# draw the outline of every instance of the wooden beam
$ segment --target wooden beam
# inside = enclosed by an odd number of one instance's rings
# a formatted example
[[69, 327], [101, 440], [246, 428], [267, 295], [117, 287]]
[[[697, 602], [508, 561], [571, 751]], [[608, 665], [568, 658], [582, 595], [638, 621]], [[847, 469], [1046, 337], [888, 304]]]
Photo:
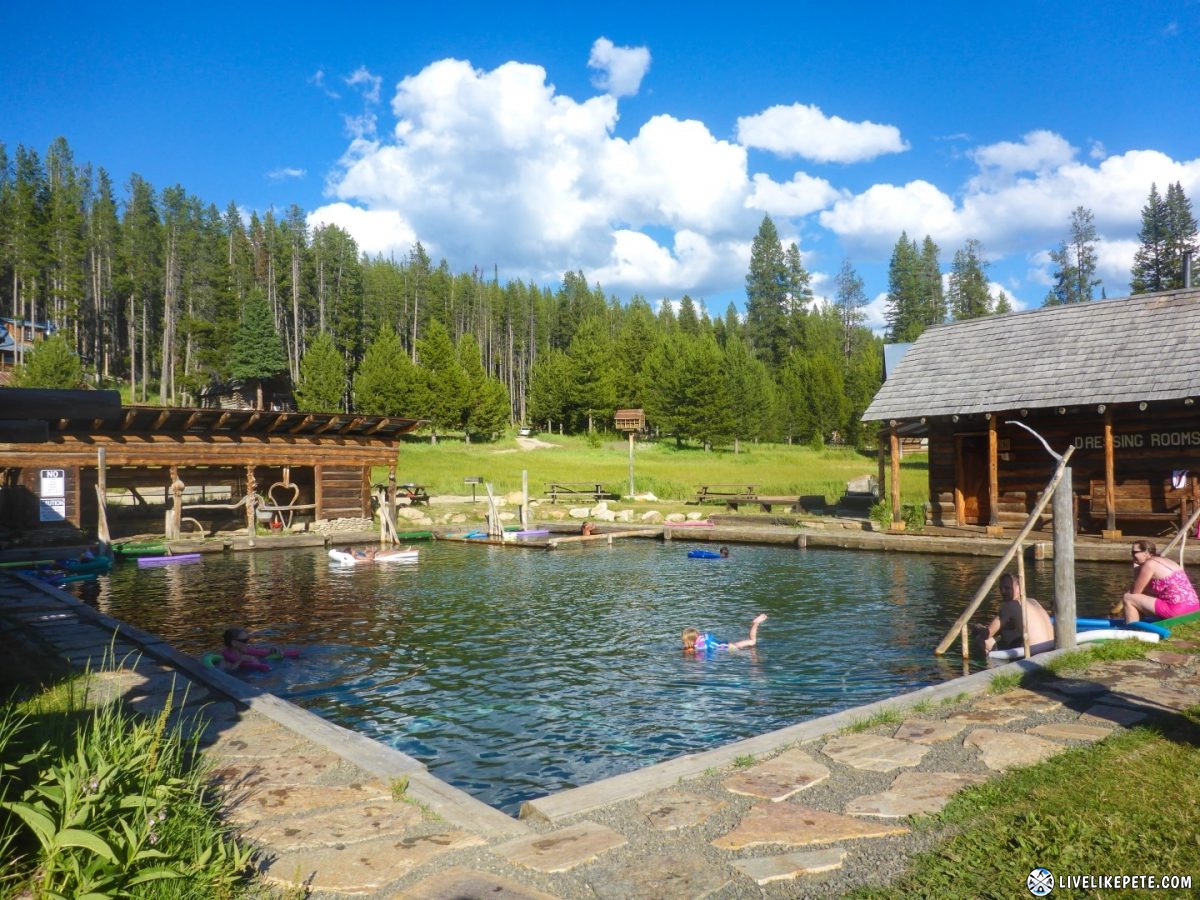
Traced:
[[119, 392], [113, 391], [58, 390], [26, 388], [0, 388], [0, 418], [9, 419], [99, 419], [105, 421], [119, 421], [122, 409]]
[[313, 430], [313, 434], [322, 434], [331, 429], [340, 421], [341, 416], [337, 415], [330, 415], [326, 421], [320, 426]]
[[338, 431], [339, 434], [344, 434], [349, 431], [354, 429], [364, 421], [364, 417], [356, 417]]
[[240, 430], [243, 432], [247, 431], [251, 426], [255, 424], [262, 415], [261, 411], [255, 411], [252, 415], [247, 418], [246, 422], [244, 422]]
[[308, 428], [314, 420], [316, 418], [311, 414], [310, 414], [303, 417], [299, 423], [293, 427], [289, 429], [289, 433], [294, 434], [304, 430]]

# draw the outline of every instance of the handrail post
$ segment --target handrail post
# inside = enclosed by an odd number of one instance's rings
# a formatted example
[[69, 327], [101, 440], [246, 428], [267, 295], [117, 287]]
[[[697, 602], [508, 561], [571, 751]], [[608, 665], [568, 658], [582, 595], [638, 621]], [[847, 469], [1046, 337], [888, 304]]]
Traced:
[[1055, 609], [1055, 648], [1060, 649], [1074, 649], [1076, 645], [1076, 604], [1074, 570], [1074, 534], [1075, 526], [1072, 501], [1073, 487], [1073, 474], [1070, 467], [1066, 466], [1054, 493], [1053, 510]]
[[1067, 468], [1067, 464], [1075, 449], [1072, 444], [1062, 455], [1054, 474], [1048, 483], [1046, 488], [1030, 513], [1025, 524], [1001, 559], [989, 574], [984, 583], [972, 598], [966, 610], [952, 626], [934, 652], [937, 656], [944, 654], [964, 626], [979, 607], [1004, 569], [1012, 559], [1024, 540], [1032, 530], [1038, 518], [1050, 501]]

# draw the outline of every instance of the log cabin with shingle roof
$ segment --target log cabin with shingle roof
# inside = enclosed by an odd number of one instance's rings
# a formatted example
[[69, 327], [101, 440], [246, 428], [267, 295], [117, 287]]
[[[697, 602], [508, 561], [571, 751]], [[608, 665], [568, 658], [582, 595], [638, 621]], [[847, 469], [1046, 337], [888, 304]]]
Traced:
[[[862, 419], [881, 423], [881, 445], [889, 446], [895, 486], [901, 436], [921, 435], [929, 438], [930, 521], [935, 525], [982, 526], [993, 532], [1022, 526], [1054, 469], [1056, 462], [1027, 427], [1040, 434], [1057, 454], [1074, 447], [1071, 463], [1079, 529], [1117, 538], [1124, 532], [1152, 536], [1179, 528], [1200, 504], [1200, 340], [1200, 290], [1191, 289], [993, 316], [933, 327], [924, 332], [890, 373]], [[899, 519], [899, 498], [893, 486], [894, 519]]]

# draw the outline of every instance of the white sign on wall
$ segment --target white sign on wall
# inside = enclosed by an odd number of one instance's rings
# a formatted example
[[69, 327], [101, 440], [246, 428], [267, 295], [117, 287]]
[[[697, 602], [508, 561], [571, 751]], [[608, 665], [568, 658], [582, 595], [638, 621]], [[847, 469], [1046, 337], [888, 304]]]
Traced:
[[43, 522], [60, 522], [65, 520], [66, 516], [65, 486], [66, 476], [65, 469], [40, 469], [39, 510], [39, 520]]

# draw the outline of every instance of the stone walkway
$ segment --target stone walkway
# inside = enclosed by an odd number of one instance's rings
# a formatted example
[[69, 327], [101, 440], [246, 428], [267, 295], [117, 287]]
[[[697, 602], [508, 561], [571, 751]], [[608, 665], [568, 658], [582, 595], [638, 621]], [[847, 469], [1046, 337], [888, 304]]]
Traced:
[[314, 897], [433, 898], [716, 898], [834, 896], [852, 884], [877, 883], [902, 871], [905, 856], [920, 849], [906, 819], [939, 811], [955, 792], [1013, 767], [1028, 765], [1150, 717], [1200, 704], [1200, 657], [1178, 642], [1149, 652], [1146, 660], [1094, 665], [1085, 678], [1053, 679], [1039, 693], [1020, 688], [993, 695], [986, 688], [997, 671], [1032, 670], [1033, 663], [1016, 663], [895, 698], [527, 803], [518, 821], [431, 777], [420, 762], [340, 728], [179, 653], [153, 636], [109, 618], [62, 592], [10, 574], [0, 578], [0, 623], [9, 634], [36, 641], [82, 669], [96, 671], [95, 693], [152, 714], [169, 702], [190, 728], [202, 713], [201, 745], [227, 800], [228, 818], [260, 848], [263, 877], [284, 887], [304, 883]]

